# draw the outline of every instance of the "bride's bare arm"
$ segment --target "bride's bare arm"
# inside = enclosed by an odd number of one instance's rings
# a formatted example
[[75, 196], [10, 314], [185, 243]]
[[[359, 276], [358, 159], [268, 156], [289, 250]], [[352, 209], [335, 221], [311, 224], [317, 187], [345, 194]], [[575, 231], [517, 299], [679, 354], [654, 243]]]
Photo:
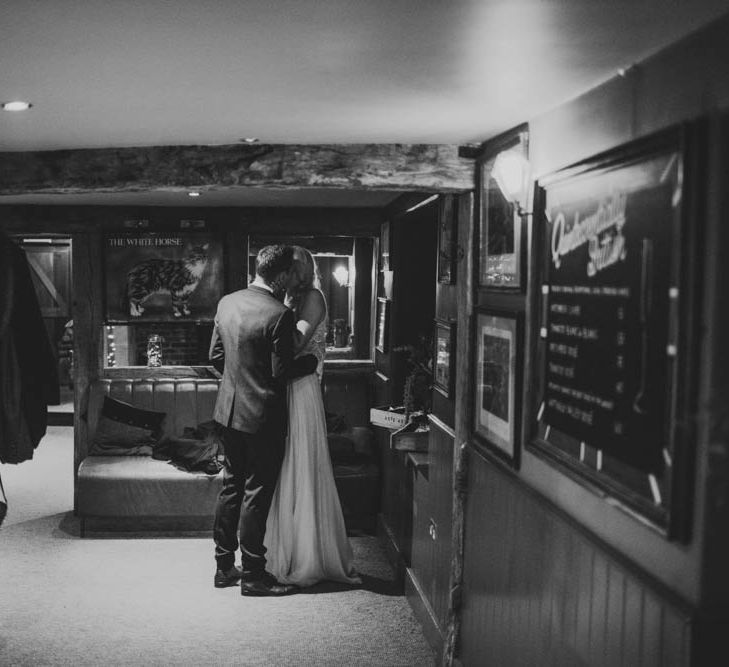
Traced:
[[305, 347], [313, 335], [317, 327], [325, 317], [326, 313], [326, 306], [324, 298], [321, 292], [317, 289], [311, 289], [302, 296], [298, 308], [297, 314], [298, 320], [296, 324], [296, 330], [294, 342], [294, 352], [298, 353]]

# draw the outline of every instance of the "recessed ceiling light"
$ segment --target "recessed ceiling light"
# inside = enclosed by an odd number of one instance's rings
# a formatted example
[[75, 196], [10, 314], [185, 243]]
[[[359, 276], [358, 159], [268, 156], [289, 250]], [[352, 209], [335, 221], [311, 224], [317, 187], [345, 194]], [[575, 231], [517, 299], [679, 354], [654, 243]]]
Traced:
[[23, 111], [31, 108], [32, 104], [28, 102], [22, 101], [12, 101], [6, 102], [1, 105], [3, 110], [10, 111]]
[[199, 197], [201, 193], [198, 191], [191, 191], [187, 193], [189, 197]]

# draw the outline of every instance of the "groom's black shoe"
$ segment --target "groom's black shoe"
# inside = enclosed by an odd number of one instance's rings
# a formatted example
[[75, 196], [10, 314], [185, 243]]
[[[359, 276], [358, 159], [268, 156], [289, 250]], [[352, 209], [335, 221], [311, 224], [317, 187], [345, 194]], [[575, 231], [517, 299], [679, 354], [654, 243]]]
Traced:
[[242, 574], [242, 567], [233, 565], [234, 566], [227, 570], [217, 569], [214, 578], [214, 587], [219, 588], [228, 587], [237, 585], [241, 578]]
[[248, 574], [243, 574], [241, 581], [241, 595], [246, 596], [281, 596], [293, 593], [298, 588], [292, 584], [286, 584], [278, 582], [274, 576], [267, 572], [262, 573]]

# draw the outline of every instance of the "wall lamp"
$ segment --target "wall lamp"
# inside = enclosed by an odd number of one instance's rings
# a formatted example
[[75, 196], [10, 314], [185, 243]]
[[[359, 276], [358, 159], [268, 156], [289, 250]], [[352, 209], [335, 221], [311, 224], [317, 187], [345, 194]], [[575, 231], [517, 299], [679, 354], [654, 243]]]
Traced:
[[345, 287], [349, 287], [349, 271], [342, 265], [338, 265], [332, 274], [335, 279], [340, 286]]
[[492, 175], [506, 200], [515, 205], [517, 214], [523, 217], [532, 214], [524, 209], [521, 202], [525, 197], [528, 190], [531, 169], [528, 161], [520, 149], [509, 149], [497, 154], [492, 169]]

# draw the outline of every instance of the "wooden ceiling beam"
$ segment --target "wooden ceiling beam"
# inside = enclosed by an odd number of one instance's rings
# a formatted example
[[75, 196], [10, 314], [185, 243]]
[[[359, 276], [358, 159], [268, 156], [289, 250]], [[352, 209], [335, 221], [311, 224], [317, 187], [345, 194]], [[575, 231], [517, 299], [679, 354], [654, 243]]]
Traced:
[[189, 189], [211, 190], [243, 187], [280, 188], [322, 188], [443, 192], [463, 192], [474, 188], [474, 160], [459, 156], [458, 145], [358, 144], [316, 145], [263, 145], [175, 146], [66, 150], [31, 152], [0, 152], [0, 195], [10, 195], [32, 193], [42, 194], [124, 192], [140, 192]]

